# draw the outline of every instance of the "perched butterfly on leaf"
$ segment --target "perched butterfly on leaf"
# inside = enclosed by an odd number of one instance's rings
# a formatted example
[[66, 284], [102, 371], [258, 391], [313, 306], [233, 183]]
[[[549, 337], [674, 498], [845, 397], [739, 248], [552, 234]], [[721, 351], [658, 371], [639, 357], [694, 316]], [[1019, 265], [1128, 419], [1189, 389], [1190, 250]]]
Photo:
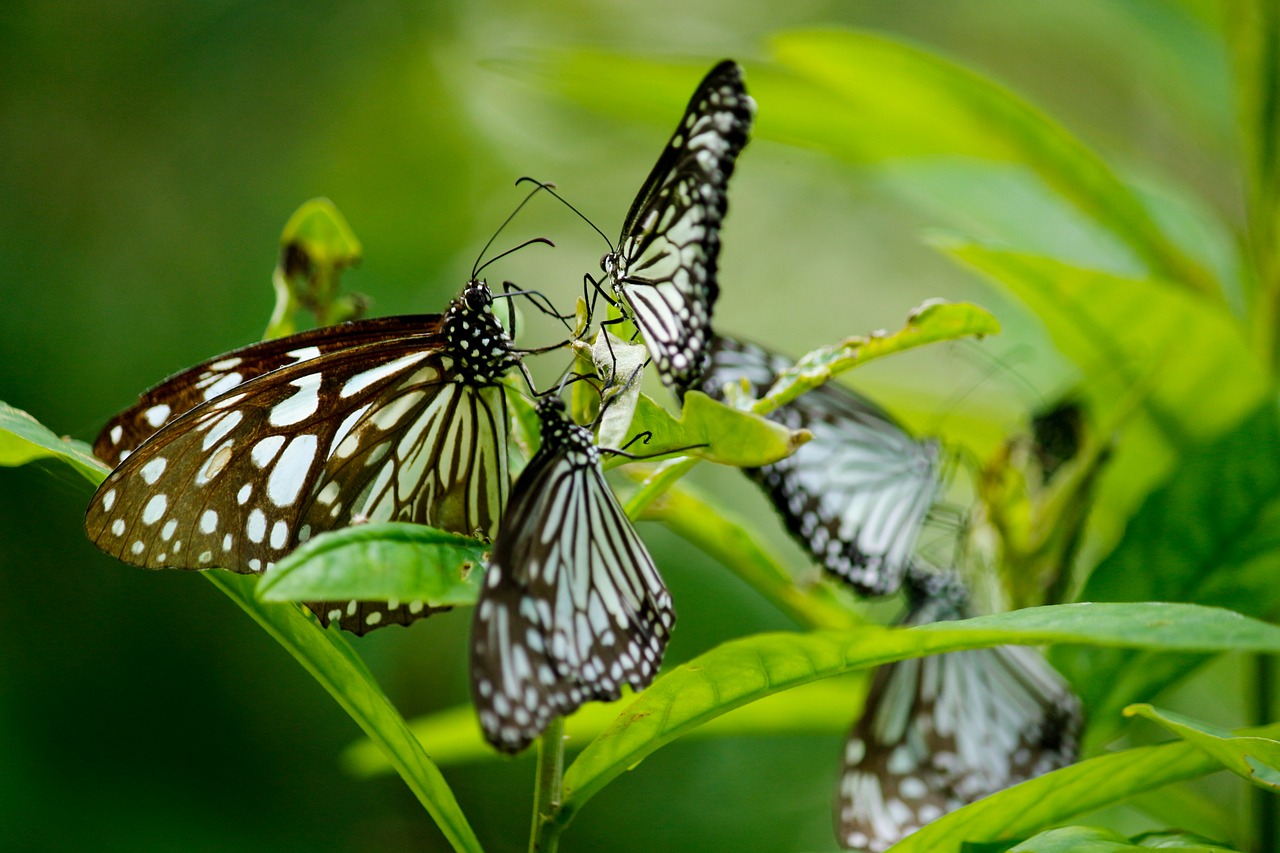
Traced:
[[[1038, 651], [1028, 647], [1004, 646], [905, 660], [882, 667], [876, 673], [863, 713], [847, 741], [837, 799], [836, 822], [840, 842], [850, 850], [883, 851], [915, 830], [965, 804], [1075, 761], [1083, 716], [1079, 700]], [[906, 624], [922, 624], [968, 617], [967, 591], [954, 576], [912, 571], [907, 585], [911, 607]]]
[[[880, 407], [846, 387], [829, 382], [801, 396], [769, 416], [792, 429], [809, 429], [813, 438], [791, 456], [775, 464], [743, 471], [767, 492], [794, 538], [824, 567], [864, 595], [884, 595], [898, 590], [925, 520], [939, 488], [937, 443], [917, 441]], [[701, 383], [701, 391], [723, 400], [725, 385], [746, 381], [755, 395], [762, 395], [792, 362], [760, 346], [717, 335], [711, 342], [711, 364]]]
[[[95, 442], [95, 454], [117, 466], [99, 488], [85, 516], [88, 535], [104, 551], [128, 563], [148, 568], [222, 569], [259, 573], [316, 533], [367, 521], [411, 521], [466, 535], [492, 536], [509, 495], [507, 390], [500, 379], [520, 361], [492, 308], [493, 298], [485, 283], [472, 281], [443, 315], [421, 315], [354, 321], [248, 346], [182, 372], [143, 394], [138, 403], [112, 420]], [[406, 624], [430, 612], [422, 603], [310, 603], [323, 623], [335, 622], [358, 633], [386, 624]]]
[[600, 263], [619, 302], [642, 334], [664, 383], [681, 389], [693, 385], [703, 369], [713, 306], [718, 294], [716, 275], [720, 244], [719, 231], [727, 209], [727, 185], [739, 153], [747, 142], [756, 106], [745, 90], [741, 68], [730, 60], [718, 64], [699, 84], [677, 128], [626, 215], [617, 249], [606, 254]]
[[647, 550], [602, 475], [599, 451], [588, 430], [569, 421], [562, 401], [552, 395], [538, 402], [542, 445], [515, 483], [512, 500], [499, 528], [471, 629], [471, 692], [486, 739], [507, 753], [523, 750], [557, 716], [566, 715], [587, 701], [618, 699], [623, 683], [640, 690], [651, 682], [660, 665], [675, 618], [670, 596]]

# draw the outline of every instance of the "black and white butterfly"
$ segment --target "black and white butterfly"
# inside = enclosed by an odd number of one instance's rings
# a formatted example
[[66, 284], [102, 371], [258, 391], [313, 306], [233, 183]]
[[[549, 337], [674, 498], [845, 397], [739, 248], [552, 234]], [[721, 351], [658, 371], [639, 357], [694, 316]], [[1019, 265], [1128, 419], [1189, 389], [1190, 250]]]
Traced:
[[[520, 362], [508, 335], [492, 311], [493, 297], [486, 285], [473, 280], [443, 315], [416, 315], [357, 321], [313, 330], [232, 351], [176, 375], [143, 394], [138, 403], [109, 422], [95, 444], [95, 454], [117, 466], [99, 488], [85, 516], [88, 535], [104, 551], [128, 563], [148, 568], [224, 568], [239, 572], [260, 572], [318, 532], [369, 521], [412, 521], [467, 535], [493, 536], [509, 495], [507, 390], [500, 380]], [[333, 622], [358, 633], [387, 624], [405, 624], [431, 611], [420, 602], [309, 604], [325, 624]]]
[[[791, 456], [775, 464], [743, 471], [766, 491], [793, 537], [825, 568], [865, 595], [884, 595], [896, 591], [911, 560], [922, 527], [939, 489], [937, 443], [916, 440], [883, 409], [845, 386], [827, 382], [770, 415], [791, 429], [808, 429], [814, 437]], [[764, 394], [791, 361], [758, 345], [717, 335], [710, 344], [710, 366], [700, 386], [711, 397], [724, 400], [724, 386], [746, 381], [756, 396]]]
[[471, 652], [471, 692], [484, 735], [496, 748], [513, 753], [524, 749], [554, 718], [571, 712], [587, 701], [617, 699], [624, 683], [640, 690], [649, 684], [659, 668], [675, 619], [670, 596], [644, 545], [602, 475], [599, 451], [588, 430], [569, 421], [562, 401], [552, 395], [538, 402], [542, 445], [514, 485], [512, 500], [499, 528], [472, 625]]
[[678, 388], [690, 387], [702, 372], [713, 306], [718, 295], [716, 272], [720, 243], [719, 231], [727, 209], [727, 185], [738, 155], [747, 142], [756, 106], [746, 92], [741, 68], [733, 61], [723, 61], [708, 73], [694, 93], [680, 123], [628, 211], [616, 249], [605, 255], [600, 263], [618, 300], [640, 330], [664, 384]]
[[[1038, 651], [1028, 647], [1006, 646], [904, 660], [881, 668], [875, 676], [860, 720], [856, 723], [846, 744], [836, 806], [838, 840], [848, 849], [882, 852], [915, 830], [961, 806], [1075, 761], [1083, 719], [1080, 701]], [[920, 624], [968, 617], [968, 592], [956, 577], [913, 570], [907, 586], [911, 607], [906, 624]]]

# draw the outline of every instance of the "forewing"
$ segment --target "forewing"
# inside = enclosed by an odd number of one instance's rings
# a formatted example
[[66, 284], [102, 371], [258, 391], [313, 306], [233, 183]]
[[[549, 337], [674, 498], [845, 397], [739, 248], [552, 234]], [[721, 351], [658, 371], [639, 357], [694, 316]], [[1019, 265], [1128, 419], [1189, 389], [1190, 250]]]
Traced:
[[616, 254], [615, 288], [626, 301], [665, 383], [684, 389], [694, 383], [703, 370], [712, 309], [719, 292], [716, 276], [720, 244], [719, 231], [727, 209], [727, 185], [738, 155], [747, 142], [756, 106], [745, 90], [740, 67], [726, 60], [711, 71], [696, 90], [681, 121], [627, 214]]
[[[149, 568], [205, 568], [217, 566], [243, 572], [258, 571], [319, 530], [301, 525], [316, 483], [343, 437], [359, 419], [396, 405], [423, 384], [439, 385], [444, 364], [437, 348], [424, 349], [420, 341], [406, 340], [393, 344], [368, 345], [272, 371], [196, 407], [148, 439], [106, 478], [89, 506], [85, 530], [97, 545], [125, 562]], [[327, 529], [352, 522], [348, 515], [333, 518]]]
[[434, 337], [439, 334], [441, 315], [407, 315], [349, 322], [320, 328], [247, 346], [222, 354], [172, 376], [140, 395], [138, 402], [111, 419], [96, 438], [94, 444], [94, 455], [113, 466], [117, 465], [156, 431], [202, 403], [209, 401], [260, 375], [333, 352], [391, 338], [414, 336]]
[[847, 741], [835, 815], [840, 843], [852, 850], [883, 851], [924, 825], [961, 806], [1075, 761], [1082, 718], [1078, 699], [1036, 650], [1023, 647], [998, 647], [902, 661], [878, 670], [863, 713]]
[[659, 666], [675, 619], [670, 597], [650, 556], [595, 465], [575, 465], [563, 453], [539, 454], [516, 482], [514, 498], [499, 533], [472, 629], [472, 694], [486, 739], [507, 753], [521, 751], [544, 730], [553, 717], [566, 715], [588, 700], [616, 700], [624, 683], [640, 689], [650, 684]]
[[[791, 534], [826, 568], [865, 595], [884, 595], [896, 591], [910, 562], [919, 534], [939, 487], [936, 443], [916, 441], [882, 408], [846, 387], [829, 383], [807, 393], [774, 413], [773, 418], [793, 429], [808, 429], [814, 437], [787, 459], [758, 469], [743, 470], [767, 492]], [[719, 337], [713, 342], [711, 365], [701, 384], [709, 395], [723, 400], [725, 385], [745, 379], [757, 396], [767, 391], [780, 371], [791, 365], [787, 359], [754, 344]]]

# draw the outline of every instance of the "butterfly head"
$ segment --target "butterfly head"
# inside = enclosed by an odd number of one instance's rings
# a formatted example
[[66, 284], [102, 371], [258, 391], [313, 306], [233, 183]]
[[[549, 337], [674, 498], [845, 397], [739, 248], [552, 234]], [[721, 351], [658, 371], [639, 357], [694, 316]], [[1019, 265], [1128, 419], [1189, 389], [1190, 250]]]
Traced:
[[493, 384], [518, 363], [518, 357], [513, 351], [511, 338], [493, 311], [493, 296], [486, 283], [474, 280], [467, 285], [462, 294], [451, 302], [444, 319], [444, 332], [449, 353], [458, 363], [461, 368], [458, 372], [460, 381], [475, 385]]
[[612, 250], [602, 255], [600, 262], [601, 269], [612, 283], [614, 284], [615, 290], [618, 282], [625, 274], [622, 268], [622, 256], [620, 251]]

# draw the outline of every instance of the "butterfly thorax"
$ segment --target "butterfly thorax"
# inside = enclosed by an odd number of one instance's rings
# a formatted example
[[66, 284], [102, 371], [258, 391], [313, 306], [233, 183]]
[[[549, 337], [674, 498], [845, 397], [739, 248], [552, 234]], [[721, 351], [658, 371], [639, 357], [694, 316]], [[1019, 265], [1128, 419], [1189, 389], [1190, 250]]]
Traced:
[[564, 402], [557, 398], [549, 397], [538, 402], [537, 411], [540, 419], [542, 451], [546, 453], [562, 452], [574, 466], [587, 466], [599, 464], [600, 454], [592, 439], [590, 431], [574, 423], [568, 419]]
[[445, 314], [443, 328], [448, 352], [457, 365], [455, 381], [470, 385], [492, 385], [518, 363], [510, 337], [493, 312], [493, 296], [484, 282], [473, 281], [468, 284], [461, 296], [453, 300]]

